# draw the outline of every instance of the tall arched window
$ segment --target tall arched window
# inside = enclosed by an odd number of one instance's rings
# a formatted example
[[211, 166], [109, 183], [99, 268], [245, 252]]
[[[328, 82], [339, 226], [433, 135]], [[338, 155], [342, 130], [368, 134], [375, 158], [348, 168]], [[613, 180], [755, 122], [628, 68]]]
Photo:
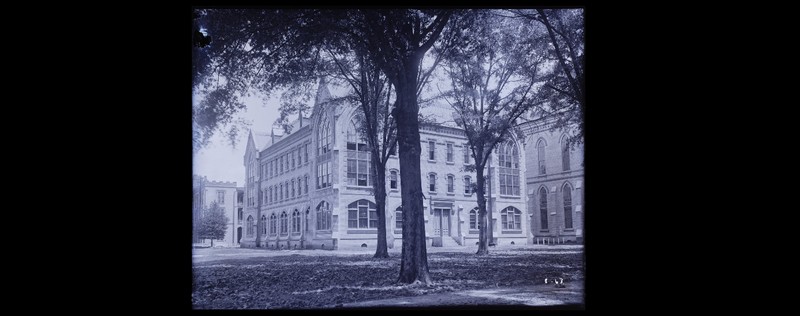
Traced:
[[498, 145], [499, 169], [499, 180], [500, 194], [505, 195], [509, 195], [520, 196], [520, 186], [519, 153], [516, 144], [510, 141], [505, 143]]
[[401, 230], [403, 225], [403, 220], [402, 215], [403, 217], [402, 210], [402, 206], [399, 206], [395, 211], [395, 220], [396, 226], [395, 224], [395, 229]]
[[471, 189], [472, 185], [471, 181], [471, 177], [467, 176], [465, 176], [464, 179], [464, 194], [472, 194], [472, 190]]
[[429, 176], [429, 191], [432, 192], [436, 192], [436, 176], [434, 173], [430, 173]]
[[573, 228], [572, 211], [571, 187], [567, 182], [563, 188], [564, 215], [565, 229], [569, 229]]
[[308, 194], [309, 190], [308, 189], [308, 175], [305, 175], [304, 182], [304, 190], [305, 194]]
[[300, 232], [300, 228], [301, 224], [300, 219], [300, 212], [296, 209], [295, 209], [292, 214], [292, 232], [296, 233]]
[[331, 133], [332, 125], [327, 116], [323, 116], [317, 129], [317, 160], [316, 158], [317, 166], [317, 189], [327, 188], [332, 185], [330, 177], [331, 169], [331, 155], [330, 153], [332, 149], [331, 143], [332, 131]]
[[348, 206], [348, 228], [377, 228], [378, 220], [376, 208], [376, 204], [370, 201], [362, 199], [351, 203]]
[[539, 174], [542, 175], [546, 174], [545, 161], [545, 143], [543, 139], [540, 139], [537, 144], [538, 166]]
[[569, 171], [570, 169], [570, 152], [568, 143], [568, 139], [566, 135], [564, 135], [561, 140], [561, 144], [562, 162], [563, 171]]
[[280, 184], [279, 195], [279, 201], [282, 201], [283, 199], [283, 184]]
[[252, 237], [254, 233], [255, 224], [252, 216], [248, 216], [247, 221], [247, 226], [246, 224], [247, 230], [247, 235], [248, 237]]
[[295, 196], [296, 191], [295, 190], [295, 181], [293, 178], [291, 181], [291, 197], [294, 198]]
[[330, 145], [331, 139], [331, 128], [330, 123], [327, 116], [323, 116], [320, 123], [318, 127], [317, 141], [318, 145], [317, 155], [321, 155], [327, 153], [331, 149]]
[[547, 197], [547, 191], [543, 186], [539, 191], [539, 200], [540, 212], [541, 230], [548, 230]]
[[270, 218], [270, 235], [274, 235], [273, 236], [277, 235], [277, 217], [275, 213], [273, 213]]
[[318, 204], [316, 211], [317, 230], [331, 230], [331, 213], [330, 204], [325, 201], [323, 201]]
[[347, 144], [346, 148], [347, 166], [347, 184], [357, 186], [372, 186], [372, 178], [370, 170], [370, 159], [371, 154], [368, 150], [368, 146], [359, 135], [355, 120], [351, 120], [347, 130]]
[[274, 202], [273, 197], [273, 189], [271, 185], [268, 190], [268, 203], [270, 203]]
[[478, 229], [477, 218], [478, 208], [475, 208], [469, 212], [469, 228], [472, 229]]
[[521, 211], [515, 208], [510, 206], [502, 210], [501, 213], [502, 228], [505, 230], [521, 230]]
[[284, 211], [283, 211], [280, 216], [280, 231], [281, 235], [286, 235], [288, 232], [288, 216], [286, 212]]
[[290, 195], [289, 196], [290, 190], [290, 182], [287, 180], [285, 183], [285, 198], [288, 199], [289, 199]]
[[261, 220], [259, 224], [260, 225], [259, 228], [261, 231], [262, 236], [265, 236], [267, 233], [267, 217], [264, 215], [262, 215]]

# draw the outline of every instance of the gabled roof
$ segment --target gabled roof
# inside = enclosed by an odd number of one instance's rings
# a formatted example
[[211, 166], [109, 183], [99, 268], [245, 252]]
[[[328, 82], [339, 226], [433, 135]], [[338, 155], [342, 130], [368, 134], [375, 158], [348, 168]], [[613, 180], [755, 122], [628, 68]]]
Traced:
[[256, 148], [259, 152], [260, 151], [266, 148], [270, 143], [270, 136], [268, 133], [255, 131], [251, 130], [253, 136], [253, 140]]

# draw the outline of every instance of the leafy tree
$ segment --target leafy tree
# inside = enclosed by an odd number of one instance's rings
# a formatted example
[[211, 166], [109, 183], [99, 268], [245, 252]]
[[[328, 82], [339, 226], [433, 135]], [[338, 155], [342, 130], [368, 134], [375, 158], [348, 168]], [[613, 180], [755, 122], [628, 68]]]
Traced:
[[396, 130], [396, 123], [389, 113], [395, 107], [391, 102], [391, 86], [386, 78], [382, 73], [367, 57], [363, 51], [355, 50], [354, 53], [344, 52], [343, 57], [331, 51], [330, 53], [344, 80], [351, 86], [353, 93], [345, 99], [355, 104], [359, 104], [361, 113], [357, 115], [360, 136], [366, 140], [371, 154], [371, 170], [373, 181], [373, 193], [375, 197], [378, 220], [378, 237], [375, 258], [388, 258], [386, 214], [386, 166], [391, 152], [397, 145]]
[[[459, 21], [465, 11], [438, 9], [421, 10], [405, 9], [358, 10], [208, 9], [199, 14], [201, 23], [213, 39], [206, 50], [210, 57], [208, 70], [194, 87], [205, 92], [207, 104], [210, 119], [198, 120], [198, 125], [207, 125], [211, 131], [230, 114], [239, 110], [239, 98], [253, 88], [266, 92], [316, 77], [321, 71], [325, 71], [326, 63], [320, 61], [324, 49], [348, 47], [361, 52], [383, 73], [394, 88], [395, 99], [392, 116], [397, 124], [397, 137], [401, 170], [403, 213], [403, 250], [399, 282], [407, 283], [418, 281], [429, 283], [422, 200], [423, 199], [420, 166], [419, 108], [418, 95], [425, 82], [426, 73], [421, 72], [423, 57], [440, 38], [444, 29], [452, 21]], [[459, 27], [451, 27], [452, 34], [458, 34]]]
[[537, 91], [542, 82], [541, 74], [545, 68], [544, 47], [545, 42], [536, 34], [541, 32], [536, 26], [523, 21], [507, 19], [487, 12], [481, 12], [481, 23], [473, 24], [468, 40], [445, 54], [444, 71], [450, 81], [451, 89], [441, 94], [454, 111], [454, 120], [459, 127], [463, 128], [466, 134], [474, 163], [466, 168], [477, 172], [475, 191], [477, 193], [479, 238], [478, 256], [488, 254], [489, 235], [485, 193], [485, 171], [493, 150], [499, 143], [512, 140], [512, 133], [522, 134], [515, 127], [519, 118], [529, 110], [542, 104]]
[[213, 248], [213, 241], [216, 239], [220, 239], [224, 238], [227, 227], [228, 219], [224, 213], [224, 210], [214, 201], [210, 206], [210, 207], [205, 210], [200, 222], [198, 234], [201, 238], [207, 238], [211, 239], [211, 245]]
[[540, 23], [546, 30], [547, 38], [549, 39], [548, 58], [556, 62], [555, 71], [541, 91], [543, 98], [547, 99], [549, 107], [541, 107], [543, 113], [557, 118], [556, 127], [563, 128], [570, 126], [576, 127], [575, 133], [570, 136], [568, 141], [572, 145], [582, 143], [584, 134], [583, 123], [583, 113], [585, 113], [584, 41], [584, 22], [582, 9], [537, 9], [533, 10], [523, 9], [508, 10], [515, 16]]

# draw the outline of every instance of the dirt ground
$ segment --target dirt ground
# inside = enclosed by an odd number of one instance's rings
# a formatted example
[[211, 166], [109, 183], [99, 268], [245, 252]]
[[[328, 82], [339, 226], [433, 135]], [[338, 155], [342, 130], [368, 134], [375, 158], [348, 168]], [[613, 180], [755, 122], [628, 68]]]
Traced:
[[[399, 252], [390, 252], [390, 259], [373, 259], [369, 250], [328, 251], [320, 250], [272, 250], [229, 248], [195, 249], [193, 253], [192, 305], [198, 309], [286, 309], [420, 307], [503, 305], [527, 307], [532, 306], [566, 306], [583, 308], [583, 255], [581, 246], [519, 246], [492, 250], [489, 256], [478, 257], [467, 247], [448, 249], [433, 249], [428, 256], [429, 270], [434, 283], [428, 286], [419, 284], [406, 285], [396, 283], [400, 264]], [[563, 278], [565, 287], [560, 288], [544, 283], [544, 278]]]

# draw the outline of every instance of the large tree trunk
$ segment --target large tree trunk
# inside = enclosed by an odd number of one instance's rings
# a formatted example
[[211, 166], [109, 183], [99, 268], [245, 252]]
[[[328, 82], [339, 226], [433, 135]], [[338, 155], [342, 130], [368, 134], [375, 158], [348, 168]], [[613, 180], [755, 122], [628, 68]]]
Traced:
[[484, 186], [485, 181], [484, 176], [483, 167], [477, 167], [477, 184], [476, 191], [478, 199], [478, 204], [479, 210], [478, 215], [479, 237], [479, 246], [476, 255], [488, 255], [488, 242], [489, 238], [488, 227], [488, 221], [486, 203], [487, 202], [485, 197]]
[[394, 114], [397, 124], [397, 132], [398, 142], [403, 212], [403, 231], [401, 265], [400, 276], [398, 281], [402, 283], [411, 283], [418, 281], [429, 284], [431, 280], [428, 269], [423, 204], [423, 196], [420, 163], [421, 147], [420, 142], [418, 113], [419, 109], [416, 93], [416, 79], [418, 70], [419, 60], [412, 57], [404, 66], [404, 70], [395, 83], [399, 107], [395, 108]]
[[376, 208], [378, 219], [378, 235], [376, 251], [374, 257], [375, 258], [389, 258], [387, 247], [386, 233], [386, 208], [385, 169], [385, 165], [381, 165], [380, 161], [376, 162], [375, 160], [381, 158], [379, 154], [376, 157], [376, 151], [373, 151], [372, 163], [373, 167], [373, 175], [375, 175], [373, 183], [376, 204]]

